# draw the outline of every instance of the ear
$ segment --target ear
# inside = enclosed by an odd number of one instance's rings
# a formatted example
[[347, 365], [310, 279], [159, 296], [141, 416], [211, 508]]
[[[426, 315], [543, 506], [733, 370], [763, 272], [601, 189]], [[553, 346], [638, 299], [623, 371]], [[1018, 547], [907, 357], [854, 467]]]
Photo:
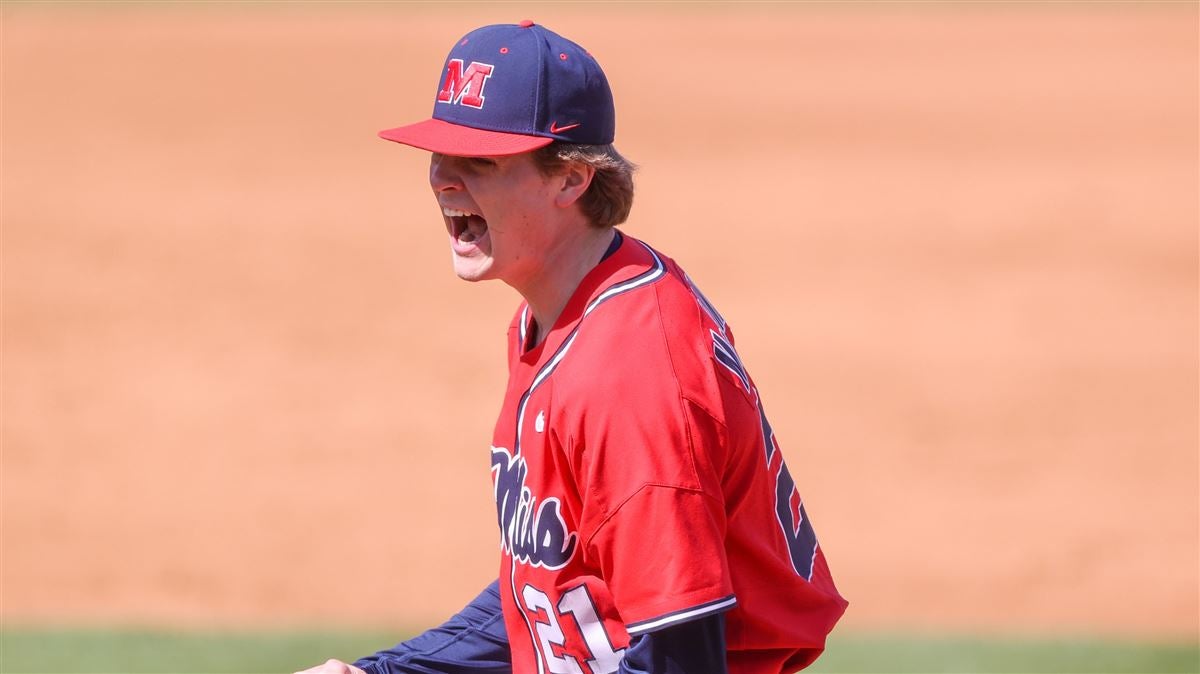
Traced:
[[555, 204], [561, 208], [565, 208], [575, 203], [585, 194], [595, 174], [595, 167], [579, 162], [569, 162], [562, 170], [558, 181], [559, 189], [555, 197]]

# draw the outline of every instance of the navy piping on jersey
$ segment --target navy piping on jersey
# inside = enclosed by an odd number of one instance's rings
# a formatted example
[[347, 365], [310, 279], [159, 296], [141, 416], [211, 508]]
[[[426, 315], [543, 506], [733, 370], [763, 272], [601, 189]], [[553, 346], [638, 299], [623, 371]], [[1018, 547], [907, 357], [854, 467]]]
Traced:
[[747, 374], [731, 344], [715, 331], [710, 329], [710, 334], [713, 340], [714, 354], [718, 361], [739, 378], [745, 390], [750, 393], [751, 387]]
[[631, 636], [647, 633], [677, 623], [694, 620], [698, 618], [728, 610], [738, 603], [735, 595], [731, 594], [722, 598], [692, 607], [675, 611], [650, 619], [626, 625], [626, 631]]

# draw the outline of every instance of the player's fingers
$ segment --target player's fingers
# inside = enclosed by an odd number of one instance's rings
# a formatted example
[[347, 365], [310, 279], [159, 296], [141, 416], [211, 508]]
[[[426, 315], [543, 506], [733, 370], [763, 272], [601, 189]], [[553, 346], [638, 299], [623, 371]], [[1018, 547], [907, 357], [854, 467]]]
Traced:
[[320, 665], [294, 673], [296, 674], [364, 674], [362, 670], [335, 659], [331, 659]]
[[336, 664], [338, 661], [331, 659], [325, 663], [300, 671], [293, 673], [296, 674], [324, 674], [329, 673], [331, 674], [335, 671], [328, 668]]

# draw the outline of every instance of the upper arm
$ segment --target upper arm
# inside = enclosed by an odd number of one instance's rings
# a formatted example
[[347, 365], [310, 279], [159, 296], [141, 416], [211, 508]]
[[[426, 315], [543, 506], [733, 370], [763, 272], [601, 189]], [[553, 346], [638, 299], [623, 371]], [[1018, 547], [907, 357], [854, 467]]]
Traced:
[[692, 674], [699, 671], [708, 674], [725, 674], [727, 670], [724, 615], [717, 613], [702, 618], [669, 626], [660, 630], [644, 634], [633, 639], [620, 665], [618, 674]]

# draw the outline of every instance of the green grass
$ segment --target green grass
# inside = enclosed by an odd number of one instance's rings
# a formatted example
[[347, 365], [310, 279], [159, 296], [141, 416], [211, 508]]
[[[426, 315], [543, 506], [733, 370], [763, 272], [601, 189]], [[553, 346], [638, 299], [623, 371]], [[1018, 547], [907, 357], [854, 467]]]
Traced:
[[927, 672], [1030, 673], [1153, 673], [1200, 672], [1200, 646], [1196, 643], [1152, 643], [1087, 639], [1058, 639], [906, 636], [902, 635], [848, 635], [832, 636], [826, 652], [806, 673], [923, 673]]
[[166, 631], [65, 629], [61, 630], [7, 629], [0, 633], [0, 673], [91, 673], [95, 674], [140, 673], [239, 673], [292, 672], [318, 664], [331, 657], [351, 660], [394, 643], [398, 639], [383, 633], [289, 632], [172, 632]]
[[[404, 635], [379, 632], [198, 633], [194, 632], [12, 629], [0, 632], [0, 674], [37, 673], [234, 673], [290, 673], [334, 657], [349, 660], [389, 645]], [[1200, 672], [1200, 647], [1195, 643], [1143, 643], [1078, 639], [1056, 640], [845, 634], [832, 638], [826, 653], [808, 672], [825, 673], [993, 672], [997, 673], [1102, 672], [1152, 673]]]

